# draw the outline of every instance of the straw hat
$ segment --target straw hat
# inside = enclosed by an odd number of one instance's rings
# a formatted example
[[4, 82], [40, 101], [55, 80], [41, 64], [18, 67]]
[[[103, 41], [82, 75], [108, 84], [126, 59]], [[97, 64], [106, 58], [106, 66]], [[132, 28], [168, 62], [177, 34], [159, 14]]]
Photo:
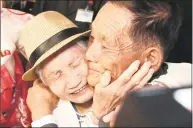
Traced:
[[84, 36], [89, 34], [90, 30], [85, 32], [81, 32], [75, 24], [71, 22], [71, 21], [61, 14], [57, 12], [53, 11], [48, 11], [39, 14], [25, 24], [23, 29], [21, 30], [21, 34], [19, 38], [19, 43], [21, 43], [24, 47], [28, 61], [29, 61], [32, 67], [32, 68], [27, 71], [23, 76], [22, 79], [26, 81], [32, 81], [36, 79], [37, 77], [35, 74], [34, 69], [43, 61], [61, 48], [74, 40], [80, 38], [78, 37]]

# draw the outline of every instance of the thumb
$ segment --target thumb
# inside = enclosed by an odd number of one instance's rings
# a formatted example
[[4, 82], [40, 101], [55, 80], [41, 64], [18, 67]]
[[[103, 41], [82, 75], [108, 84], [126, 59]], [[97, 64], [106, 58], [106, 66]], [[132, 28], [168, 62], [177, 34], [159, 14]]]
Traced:
[[100, 83], [102, 87], [105, 87], [109, 85], [111, 80], [111, 75], [110, 71], [105, 71], [100, 80]]
[[103, 121], [106, 123], [110, 123], [113, 119], [114, 118], [116, 113], [114, 112], [116, 111], [112, 111], [103, 117]]
[[111, 75], [110, 71], [105, 71], [102, 76], [99, 83], [95, 86], [98, 87], [103, 87], [103, 88], [109, 85], [111, 80]]
[[114, 111], [112, 111], [108, 114], [103, 117], [103, 121], [106, 123], [110, 123], [110, 127], [114, 127], [116, 119], [117, 116], [119, 112], [123, 105], [124, 104], [121, 104], [117, 106]]

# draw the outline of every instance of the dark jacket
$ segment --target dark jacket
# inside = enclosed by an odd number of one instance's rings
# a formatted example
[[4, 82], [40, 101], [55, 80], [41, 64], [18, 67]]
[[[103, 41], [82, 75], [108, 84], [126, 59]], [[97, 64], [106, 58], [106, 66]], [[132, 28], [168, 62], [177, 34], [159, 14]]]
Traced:
[[17, 3], [17, 1], [13, 4], [12, 9], [19, 10], [24, 12], [31, 13], [34, 3], [35, 2], [26, 1], [26, 4], [24, 8], [21, 7], [21, 4], [19, 0]]

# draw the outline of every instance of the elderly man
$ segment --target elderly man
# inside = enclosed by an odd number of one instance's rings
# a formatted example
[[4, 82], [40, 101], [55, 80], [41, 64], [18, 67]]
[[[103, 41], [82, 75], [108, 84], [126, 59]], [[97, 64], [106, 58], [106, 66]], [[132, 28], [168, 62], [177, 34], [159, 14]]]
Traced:
[[[164, 68], [161, 65], [166, 59], [176, 40], [178, 36], [179, 29], [181, 25], [181, 20], [180, 13], [178, 7], [175, 3], [166, 1], [157, 1], [159, 0], [151, 1], [146, 0], [144, 1], [133, 0], [129, 1], [111, 1], [107, 2], [99, 12], [91, 27], [91, 33], [89, 42], [90, 46], [86, 54], [86, 58], [88, 62], [89, 68], [89, 72], [88, 81], [90, 85], [96, 85], [100, 79], [100, 75], [105, 69], [111, 72], [112, 81], [118, 78], [118, 77], [134, 60], [139, 59], [141, 63], [143, 63], [150, 60], [152, 69], [157, 72], [154, 77], [158, 77], [166, 72], [164, 69], [162, 72], [158, 69]], [[117, 100], [122, 98], [118, 97], [123, 93], [129, 90], [117, 88], [114, 86], [100, 87], [95, 88], [101, 90], [100, 94], [95, 93], [94, 100], [100, 102], [101, 109], [97, 109], [100, 114], [95, 116], [100, 118], [113, 109], [115, 104], [114, 105], [111, 99]], [[107, 97], [103, 96], [103, 98], [99, 99], [101, 94], [108, 92], [108, 91], [114, 87], [115, 91], [111, 98], [110, 95]], [[130, 83], [130, 89], [137, 84], [140, 85], [143, 84], [143, 81], [137, 83], [134, 78]], [[111, 104], [110, 107], [106, 107], [107, 103]], [[95, 108], [95, 101], [93, 105]]]
[[[181, 19], [179, 10], [176, 4], [172, 2], [164, 1], [157, 1], [159, 0], [151, 1], [146, 0], [144, 1], [133, 0], [129, 1], [111, 1], [107, 2], [99, 12], [96, 17], [96, 18], [92, 24], [90, 40], [89, 41], [89, 48], [86, 54], [86, 60], [88, 61], [89, 73], [87, 78], [89, 84], [95, 86], [95, 92], [93, 98], [93, 112], [96, 118], [100, 119], [107, 114], [113, 110], [118, 108], [120, 102], [124, 97], [127, 92], [133, 89], [141, 88], [144, 84], [146, 79], [145, 75], [138, 75], [141, 74], [147, 70], [139, 70], [132, 79], [125, 82], [128, 86], [122, 86], [116, 83], [117, 78], [127, 69], [134, 60], [140, 60], [140, 65], [147, 61], [151, 62], [151, 68], [150, 72], [157, 71], [152, 78], [152, 80], [166, 73], [167, 73], [166, 69], [163, 63], [166, 59], [176, 40], [178, 36], [180, 25], [181, 27]], [[156, 83], [157, 85], [165, 86], [164, 84]], [[139, 77], [141, 77], [141, 81], [138, 81]], [[102, 81], [106, 78], [106, 82]], [[128, 80], [130, 77], [128, 74]], [[110, 85], [109, 82], [113, 82]]]

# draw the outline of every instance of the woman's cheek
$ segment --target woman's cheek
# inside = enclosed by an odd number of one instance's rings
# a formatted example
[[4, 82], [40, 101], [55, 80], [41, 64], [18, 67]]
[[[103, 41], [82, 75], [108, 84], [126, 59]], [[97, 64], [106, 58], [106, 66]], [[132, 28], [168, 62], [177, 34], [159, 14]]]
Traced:
[[66, 94], [64, 92], [64, 88], [66, 88], [61, 86], [65, 86], [60, 84], [61, 83], [56, 82], [54, 85], [50, 86], [50, 90], [57, 96], [60, 98], [64, 96], [62, 95]]
[[84, 61], [86, 60], [83, 60], [80, 65], [79, 71], [82, 76], [87, 76], [88, 74], [88, 66], [86, 62]]
[[57, 90], [55, 87], [51, 86], [50, 89], [56, 96], [60, 97], [59, 95], [59, 91], [58, 93]]

